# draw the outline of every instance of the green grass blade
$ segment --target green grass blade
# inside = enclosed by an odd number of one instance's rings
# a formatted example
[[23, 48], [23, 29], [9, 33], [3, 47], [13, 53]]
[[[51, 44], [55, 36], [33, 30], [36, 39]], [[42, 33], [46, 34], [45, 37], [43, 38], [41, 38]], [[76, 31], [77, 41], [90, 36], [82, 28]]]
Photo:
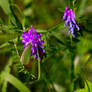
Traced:
[[[6, 76], [5, 79], [7, 81], [12, 84], [14, 87], [16, 87], [20, 92], [32, 92], [19, 80], [15, 77], [14, 76], [8, 73], [6, 74], [5, 72], [5, 75]], [[6, 75], [7, 75], [7, 76]]]

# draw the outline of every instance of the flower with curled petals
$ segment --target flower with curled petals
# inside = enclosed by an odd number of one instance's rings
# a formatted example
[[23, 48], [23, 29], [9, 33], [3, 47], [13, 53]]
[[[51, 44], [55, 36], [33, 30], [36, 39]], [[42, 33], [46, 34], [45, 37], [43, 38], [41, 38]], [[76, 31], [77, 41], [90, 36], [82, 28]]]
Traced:
[[68, 10], [68, 6], [67, 8], [66, 6], [63, 18], [63, 20], [65, 20], [64, 28], [65, 27], [66, 27], [68, 23], [69, 30], [68, 34], [70, 35], [70, 32], [74, 38], [75, 36], [74, 31], [75, 27], [79, 32], [80, 29], [76, 23], [75, 19], [75, 15], [72, 9]]
[[31, 49], [31, 53], [30, 51], [32, 57], [32, 55], [34, 55], [34, 59], [38, 61], [38, 60], [41, 61], [42, 61], [44, 55], [45, 56], [46, 56], [45, 51], [43, 46], [44, 42], [45, 41], [41, 40], [41, 38], [42, 34], [40, 33], [39, 35], [36, 30], [31, 26], [31, 29], [29, 29], [28, 33], [24, 32], [21, 36], [23, 38], [22, 43], [24, 44], [24, 48], [26, 48], [30, 43], [32, 47]]

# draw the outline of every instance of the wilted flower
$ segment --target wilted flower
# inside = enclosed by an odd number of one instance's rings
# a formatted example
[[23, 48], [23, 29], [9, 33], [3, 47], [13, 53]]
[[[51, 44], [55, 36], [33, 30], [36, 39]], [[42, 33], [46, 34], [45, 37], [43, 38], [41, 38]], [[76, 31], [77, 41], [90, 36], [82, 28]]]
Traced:
[[80, 29], [76, 23], [75, 19], [75, 15], [72, 9], [68, 10], [68, 6], [67, 8], [66, 6], [63, 18], [63, 20], [65, 20], [64, 28], [65, 27], [66, 27], [68, 23], [69, 29], [68, 35], [69, 34], [70, 36], [70, 32], [74, 38], [75, 37], [74, 30], [75, 26], [78, 31], [80, 30]]
[[41, 34], [37, 34], [37, 32], [31, 25], [31, 29], [29, 29], [28, 33], [24, 32], [21, 36], [23, 38], [22, 43], [24, 43], [24, 48], [26, 48], [30, 43], [32, 47], [31, 50], [31, 55], [34, 55], [34, 59], [38, 61], [39, 60], [40, 62], [43, 58], [44, 55], [45, 57], [45, 50], [42, 48], [44, 48], [43, 45], [44, 41], [42, 40], [41, 39], [42, 34], [40, 33]]

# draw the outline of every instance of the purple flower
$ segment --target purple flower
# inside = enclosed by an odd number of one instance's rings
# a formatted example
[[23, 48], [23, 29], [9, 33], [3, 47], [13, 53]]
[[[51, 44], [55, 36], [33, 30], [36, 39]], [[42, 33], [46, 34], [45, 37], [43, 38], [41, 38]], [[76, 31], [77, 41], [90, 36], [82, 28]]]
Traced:
[[70, 35], [70, 32], [74, 38], [75, 36], [74, 32], [75, 26], [78, 31], [80, 30], [80, 29], [76, 23], [75, 19], [75, 15], [72, 9], [68, 10], [68, 6], [67, 8], [66, 6], [63, 18], [63, 20], [65, 20], [64, 28], [65, 27], [66, 27], [68, 23], [69, 30], [68, 34]]
[[30, 43], [32, 47], [31, 50], [31, 56], [34, 55], [34, 59], [38, 61], [38, 60], [41, 61], [42, 61], [44, 55], [45, 56], [46, 56], [45, 51], [43, 48], [45, 47], [43, 47], [44, 41], [42, 40], [41, 39], [42, 34], [40, 33], [41, 34], [37, 34], [37, 32], [31, 25], [31, 29], [29, 29], [28, 33], [24, 32], [21, 36], [23, 38], [22, 43], [24, 43], [24, 48], [26, 48]]

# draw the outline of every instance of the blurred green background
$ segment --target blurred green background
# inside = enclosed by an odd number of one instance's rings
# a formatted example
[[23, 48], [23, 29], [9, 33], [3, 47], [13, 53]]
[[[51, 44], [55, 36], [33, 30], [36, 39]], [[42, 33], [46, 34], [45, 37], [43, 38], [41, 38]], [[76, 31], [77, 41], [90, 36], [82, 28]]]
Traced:
[[[85, 80], [87, 80], [92, 81], [92, 0], [0, 0], [0, 92], [31, 92], [29, 91], [36, 92], [72, 92], [80, 88], [84, 88]], [[24, 49], [22, 44], [21, 41], [22, 40], [20, 36], [25, 31], [27, 32], [31, 25], [39, 32], [37, 33], [43, 33], [42, 39], [46, 41], [44, 45], [46, 52], [47, 57], [43, 59], [43, 60], [40, 65], [41, 69], [40, 78], [40, 80], [36, 81], [38, 74], [38, 68], [37, 61], [33, 61], [33, 57], [27, 54], [26, 56], [31, 57], [30, 62], [26, 65], [22, 65], [20, 62], [20, 58]], [[64, 28], [64, 21], [62, 21], [62, 19], [64, 12], [66, 6], [73, 9], [75, 13], [76, 17], [77, 24], [78, 24], [80, 28], [80, 32], [77, 32], [77, 37], [72, 39], [72, 42], [70, 37], [68, 34], [68, 28]], [[21, 81], [22, 83], [19, 82]]]

